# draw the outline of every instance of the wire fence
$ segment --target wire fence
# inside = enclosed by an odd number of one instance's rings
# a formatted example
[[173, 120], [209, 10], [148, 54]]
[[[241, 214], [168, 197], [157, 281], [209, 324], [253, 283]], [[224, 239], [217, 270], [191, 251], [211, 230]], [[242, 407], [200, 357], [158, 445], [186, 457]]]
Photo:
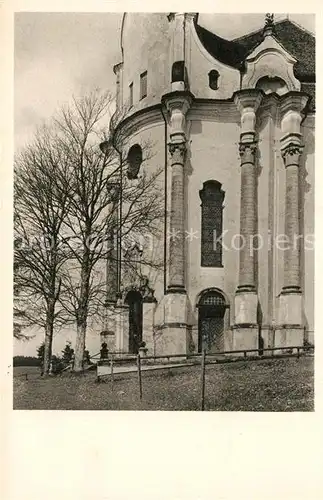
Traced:
[[[97, 363], [97, 381], [99, 382], [105, 378], [109, 377], [113, 391], [116, 373], [125, 373], [124, 371], [116, 369], [116, 366], [125, 366], [127, 363], [132, 364], [132, 372], [137, 371], [138, 391], [138, 396], [141, 401], [143, 397], [142, 372], [151, 370], [156, 368], [161, 369], [178, 368], [191, 365], [200, 365], [200, 390], [199, 407], [202, 412], [205, 408], [205, 393], [206, 389], [205, 378], [206, 366], [222, 363], [230, 363], [240, 361], [254, 361], [268, 359], [274, 359], [295, 357], [298, 358], [305, 354], [310, 354], [314, 353], [314, 346], [309, 346], [299, 346], [253, 349], [246, 349], [231, 351], [224, 351], [213, 353], [208, 353], [204, 352], [195, 354], [173, 354], [158, 356], [145, 356], [140, 353], [136, 355], [128, 355], [125, 357], [120, 357], [120, 353], [110, 352], [106, 359], [100, 359]], [[101, 368], [106, 367], [105, 374]], [[153, 363], [153, 367], [148, 365]], [[229, 357], [223, 357], [229, 354]], [[161, 363], [162, 360], [167, 362]]]

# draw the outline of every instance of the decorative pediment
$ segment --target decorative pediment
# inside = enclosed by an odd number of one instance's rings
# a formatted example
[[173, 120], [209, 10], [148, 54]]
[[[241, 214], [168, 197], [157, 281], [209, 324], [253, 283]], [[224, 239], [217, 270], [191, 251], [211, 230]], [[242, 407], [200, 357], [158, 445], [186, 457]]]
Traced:
[[[242, 88], [255, 88], [260, 80], [266, 78], [274, 82], [283, 81], [286, 85], [280, 87], [280, 93], [285, 93], [292, 90], [300, 90], [301, 86], [300, 82], [295, 78], [294, 71], [294, 66], [297, 61], [276, 39], [275, 37], [269, 34], [264, 39], [247, 57], [245, 61], [246, 72], [243, 77], [242, 84]], [[273, 92], [277, 91], [273, 86]]]

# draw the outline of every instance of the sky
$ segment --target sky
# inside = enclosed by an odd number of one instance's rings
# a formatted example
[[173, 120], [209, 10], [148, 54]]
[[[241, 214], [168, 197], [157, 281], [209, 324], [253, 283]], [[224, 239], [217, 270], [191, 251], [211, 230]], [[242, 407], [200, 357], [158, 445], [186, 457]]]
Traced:
[[[29, 142], [38, 127], [53, 114], [60, 105], [70, 100], [72, 94], [79, 96], [97, 87], [115, 92], [115, 77], [112, 66], [120, 61], [120, 32], [122, 13], [44, 13], [21, 12], [15, 14], [15, 55], [14, 94], [15, 150], [17, 151]], [[219, 35], [230, 39], [260, 28], [264, 25], [264, 14], [200, 14], [198, 23]], [[15, 354], [34, 355], [42, 340], [40, 332], [33, 341], [26, 343], [15, 342]], [[315, 29], [315, 15], [303, 14], [292, 14], [290, 18], [313, 33]], [[276, 20], [286, 17], [287, 13], [274, 16]]]
[[[114, 64], [120, 62], [120, 30], [122, 13], [36, 13], [23, 12], [15, 14], [15, 148], [19, 149], [30, 140], [37, 126], [45, 119], [51, 116], [57, 107], [70, 99], [71, 94], [79, 95], [96, 87], [111, 89], [114, 93], [115, 85], [115, 76], [112, 69]], [[264, 14], [199, 14], [199, 23], [223, 37], [232, 38], [262, 27], [264, 23]], [[294, 14], [289, 17], [309, 30], [314, 31], [314, 15]], [[275, 19], [285, 18], [287, 14], [278, 14]]]

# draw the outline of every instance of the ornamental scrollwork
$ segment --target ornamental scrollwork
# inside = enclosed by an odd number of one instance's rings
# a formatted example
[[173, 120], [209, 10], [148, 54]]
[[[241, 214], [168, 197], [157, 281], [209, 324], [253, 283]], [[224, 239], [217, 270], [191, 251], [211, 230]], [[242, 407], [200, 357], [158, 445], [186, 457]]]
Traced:
[[287, 166], [294, 164], [294, 165], [299, 163], [299, 159], [301, 155], [303, 150], [303, 146], [299, 144], [297, 144], [291, 143], [283, 149], [281, 153], [286, 167]]
[[256, 151], [257, 151], [257, 146], [255, 142], [251, 142], [253, 143], [240, 143], [239, 146], [239, 152], [241, 159], [242, 163], [254, 163]]
[[169, 143], [169, 151], [172, 157], [172, 163], [184, 163], [186, 150], [186, 146], [185, 142], [181, 142], [183, 143]]

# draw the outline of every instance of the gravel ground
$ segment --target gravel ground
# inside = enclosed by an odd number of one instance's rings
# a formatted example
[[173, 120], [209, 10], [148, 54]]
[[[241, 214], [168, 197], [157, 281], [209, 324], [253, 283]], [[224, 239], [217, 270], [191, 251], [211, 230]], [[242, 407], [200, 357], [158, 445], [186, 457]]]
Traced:
[[[14, 409], [65, 410], [199, 410], [201, 389], [200, 376], [200, 367], [174, 368], [159, 372], [144, 372], [142, 376], [143, 400], [139, 399], [138, 379], [136, 374], [116, 374], [113, 385], [109, 379], [97, 384], [95, 372], [89, 372], [84, 375], [65, 374], [61, 376], [42, 378], [36, 374], [28, 380], [14, 376]], [[241, 361], [233, 363], [206, 366], [205, 389], [205, 410], [226, 411], [314, 411], [314, 357], [307, 357], [252, 361]], [[19, 366], [14, 373], [19, 374]]]

